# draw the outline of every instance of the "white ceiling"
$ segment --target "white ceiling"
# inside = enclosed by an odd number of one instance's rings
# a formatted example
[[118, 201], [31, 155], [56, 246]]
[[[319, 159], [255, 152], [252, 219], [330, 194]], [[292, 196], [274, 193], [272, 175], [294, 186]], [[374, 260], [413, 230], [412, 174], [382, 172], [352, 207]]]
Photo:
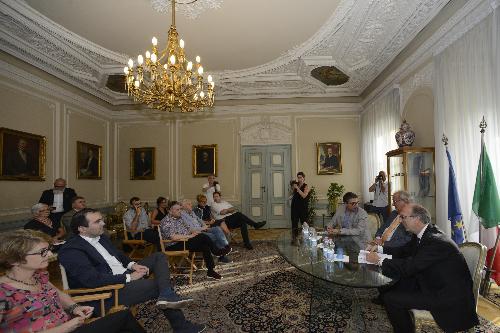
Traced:
[[[201, 55], [205, 69], [216, 78], [217, 99], [241, 99], [358, 96], [436, 14], [450, 0], [315, 0], [311, 1], [285, 0], [224, 0], [219, 8], [205, 11], [195, 21], [178, 15], [176, 25], [181, 37], [185, 40], [188, 56]], [[19, 0], [0, 0], [0, 49], [114, 105], [131, 104], [128, 96], [110, 91], [105, 85], [109, 74], [120, 73], [129, 56], [145, 52], [153, 35], [158, 37], [162, 46], [165, 42], [166, 32], [170, 23], [170, 14], [161, 14], [153, 10], [149, 0], [30, 0], [26, 2]], [[351, 77], [347, 83], [336, 87], [328, 86], [310, 76], [310, 72], [318, 66], [335, 66]]]

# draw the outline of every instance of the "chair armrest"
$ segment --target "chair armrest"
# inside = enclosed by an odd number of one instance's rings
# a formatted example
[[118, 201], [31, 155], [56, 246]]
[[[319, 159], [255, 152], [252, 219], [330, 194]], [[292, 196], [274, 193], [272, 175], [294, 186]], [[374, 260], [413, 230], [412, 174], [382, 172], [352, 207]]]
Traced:
[[111, 291], [106, 293], [94, 294], [89, 295], [73, 296], [72, 298], [75, 302], [80, 303], [88, 302], [98, 300], [103, 300], [111, 297], [112, 295]]
[[80, 294], [93, 293], [105, 291], [116, 290], [122, 289], [124, 286], [124, 284], [115, 284], [113, 285], [109, 285], [101, 287], [95, 288], [90, 288], [72, 289], [64, 290], [64, 292], [70, 295], [75, 294]]

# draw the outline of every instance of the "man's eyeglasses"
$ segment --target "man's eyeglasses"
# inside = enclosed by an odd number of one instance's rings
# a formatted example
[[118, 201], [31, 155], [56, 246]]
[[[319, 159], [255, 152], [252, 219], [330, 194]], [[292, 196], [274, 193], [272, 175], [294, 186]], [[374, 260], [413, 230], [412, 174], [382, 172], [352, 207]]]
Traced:
[[392, 202], [395, 204], [401, 201], [402, 201], [402, 199], [398, 199], [398, 200], [393, 199]]
[[359, 203], [359, 201], [354, 201], [356, 202], [349, 202], [346, 204], [353, 206], [357, 206]]
[[411, 217], [417, 217], [414, 215], [405, 216], [403, 215], [399, 215], [401, 220], [403, 220], [403, 221]]
[[46, 257], [48, 255], [49, 251], [52, 252], [54, 247], [51, 244], [51, 246], [44, 248], [37, 252], [32, 253], [28, 253], [25, 255], [40, 255], [42, 257]]

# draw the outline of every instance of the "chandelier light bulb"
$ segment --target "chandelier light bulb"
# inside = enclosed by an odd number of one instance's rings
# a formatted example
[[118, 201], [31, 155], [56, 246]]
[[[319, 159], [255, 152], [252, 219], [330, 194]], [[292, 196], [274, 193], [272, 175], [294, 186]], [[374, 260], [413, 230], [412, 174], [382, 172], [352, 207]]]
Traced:
[[194, 97], [195, 102], [198, 98], [198, 96], [196, 93], [194, 96]]
[[199, 62], [200, 64], [201, 60], [200, 56], [196, 56], [196, 57], [195, 59], [198, 64]]
[[193, 64], [190, 60], [187, 65], [187, 70], [190, 71], [192, 70]]
[[150, 51], [148, 51], [150, 50], [146, 51], [145, 55], [147, 59], [150, 59], [151, 55]]
[[176, 60], [175, 55], [172, 54], [170, 57], [170, 63], [173, 65], [175, 65]]
[[212, 76], [210, 75], [208, 75], [207, 80], [210, 84], [212, 81]]
[[179, 44], [182, 49], [183, 49], [185, 45], [184, 40], [180, 39], [180, 40]]
[[204, 96], [204, 92], [202, 90], [200, 93], [200, 96], [203, 100]]
[[132, 59], [129, 59], [128, 63], [128, 67], [132, 69], [133, 67], [134, 62], [133, 61]]
[[163, 67], [166, 71], [168, 69], [168, 65], [166, 64], [164, 64]]
[[152, 40], [152, 44], [155, 46], [157, 46], [157, 43], [158, 41], [156, 37], [153, 37]]
[[136, 88], [139, 88], [140, 82], [137, 80], [135, 80], [134, 85]]
[[201, 65], [198, 69], [198, 74], [201, 75], [203, 74], [203, 68]]
[[141, 65], [142, 65], [144, 60], [142, 55], [138, 55], [137, 60], [138, 64]]
[[129, 72], [129, 68], [128, 67], [124, 67], [124, 72], [127, 76]]
[[157, 57], [155, 53], [151, 54], [151, 61], [154, 63], [156, 63], [157, 59]]
[[212, 82], [210, 82], [212, 89], [213, 89], [215, 84], [212, 80]]

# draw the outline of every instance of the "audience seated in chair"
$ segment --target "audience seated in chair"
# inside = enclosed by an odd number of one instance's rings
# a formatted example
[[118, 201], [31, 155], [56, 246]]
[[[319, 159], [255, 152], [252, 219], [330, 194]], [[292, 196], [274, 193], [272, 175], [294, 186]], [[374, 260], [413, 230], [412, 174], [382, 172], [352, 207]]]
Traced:
[[231, 232], [224, 221], [220, 220], [217, 224], [215, 224], [216, 221], [212, 212], [211, 207], [207, 203], [207, 198], [204, 194], [200, 194], [196, 196], [197, 202], [197, 206], [193, 208], [193, 212], [202, 220], [207, 224], [211, 226], [214, 225], [219, 225], [226, 235], [230, 235]]
[[40, 231], [48, 235], [52, 238], [53, 242], [57, 242], [61, 241], [64, 237], [65, 233], [59, 222], [52, 221], [49, 217], [50, 213], [50, 209], [46, 204], [42, 203], [37, 203], [31, 207], [31, 212], [34, 218], [24, 225], [24, 229], [28, 229]]
[[245, 247], [250, 250], [254, 248], [253, 247], [250, 241], [248, 233], [247, 225], [253, 226], [256, 230], [262, 227], [266, 224], [266, 221], [256, 222], [252, 220], [242, 213], [237, 211], [231, 204], [226, 201], [222, 200], [221, 193], [216, 191], [213, 195], [214, 202], [211, 208], [216, 220], [219, 221], [223, 220], [230, 229], [240, 228], [241, 233]]
[[393, 258], [382, 260], [376, 252], [367, 253], [367, 261], [381, 265], [383, 274], [398, 281], [394, 285], [384, 290], [382, 297], [389, 319], [395, 332], [414, 332], [415, 328], [409, 309], [429, 310], [437, 324], [446, 332], [453, 332], [466, 330], [478, 324], [471, 274], [464, 258], [457, 245], [446, 235], [431, 223], [430, 213], [421, 205], [409, 204], [404, 207], [400, 213], [402, 223], [406, 229], [413, 234], [411, 241], [402, 247], [384, 248], [384, 253], [392, 254]]
[[[219, 226], [211, 226], [205, 223], [193, 212], [192, 203], [190, 199], [183, 199], [182, 202], [182, 206], [181, 217], [187, 224], [191, 232], [201, 232], [207, 235], [218, 249], [227, 249], [230, 253], [231, 249], [227, 239], [221, 227]], [[219, 257], [219, 262], [224, 263], [229, 263], [232, 261], [225, 255]]]
[[156, 230], [151, 227], [151, 222], [147, 213], [146, 209], [143, 208], [140, 198], [136, 197], [132, 197], [130, 200], [130, 207], [124, 215], [123, 220], [127, 229], [130, 234], [132, 239], [142, 239], [150, 243], [155, 245], [157, 251], [161, 251], [160, 243], [158, 234]]
[[168, 213], [168, 201], [165, 197], [159, 196], [156, 201], [158, 207], [154, 209], [151, 214], [151, 223], [153, 227], [156, 227], [160, 225], [161, 221]]
[[94, 308], [77, 304], [70, 296], [60, 291], [50, 283], [47, 271], [48, 259], [51, 255], [51, 239], [41, 232], [29, 230], [18, 230], [10, 232], [0, 234], [0, 267], [5, 271], [5, 275], [0, 277], [0, 331], [7, 333], [30, 332], [66, 332], [85, 333], [104, 332], [108, 333], [131, 332], [146, 332], [133, 317], [129, 310], [125, 310], [114, 313], [85, 324], [85, 320], [93, 315]]
[[359, 207], [359, 200], [357, 195], [352, 192], [347, 192], [343, 197], [343, 205], [337, 208], [336, 212], [327, 226], [328, 233], [332, 235], [347, 235], [356, 236], [355, 240], [361, 248], [365, 248], [368, 241], [370, 241], [371, 237], [367, 224], [367, 220], [368, 216], [365, 210]]
[[86, 208], [86, 201], [84, 197], [80, 196], [75, 196], [72, 200], [72, 209], [64, 214], [61, 218], [61, 224], [64, 229], [66, 239], [70, 239], [74, 235], [71, 230], [70, 223], [71, 225], [71, 220], [74, 214], [79, 211], [85, 208]]
[[[212, 257], [212, 253], [217, 256], [226, 255], [231, 249], [218, 249], [207, 234], [191, 231], [187, 224], [181, 217], [181, 206], [177, 201], [170, 202], [169, 213], [161, 222], [160, 229], [163, 239], [168, 240], [179, 241], [165, 244], [170, 250], [183, 250], [185, 245], [188, 250], [202, 253], [205, 264], [208, 270], [207, 273], [208, 278], [219, 280], [223, 277], [214, 270], [215, 265]], [[186, 240], [185, 244], [182, 241]]]
[[[191, 299], [183, 299], [175, 293], [170, 283], [170, 277], [167, 259], [163, 253], [157, 252], [137, 263], [132, 261], [113, 246], [109, 239], [103, 235], [105, 224], [101, 214], [96, 210], [88, 208], [82, 210], [74, 215], [70, 226], [76, 235], [65, 243], [59, 253], [59, 261], [66, 270], [69, 288], [94, 288], [112, 284], [126, 284], [119, 292], [120, 303], [129, 306], [145, 302], [157, 298], [157, 306], [163, 310], [165, 316], [170, 322], [174, 332], [199, 332], [205, 327], [186, 321], [183, 314], [178, 308], [186, 305], [192, 301]], [[150, 273], [154, 273], [154, 279], [145, 279]]]

